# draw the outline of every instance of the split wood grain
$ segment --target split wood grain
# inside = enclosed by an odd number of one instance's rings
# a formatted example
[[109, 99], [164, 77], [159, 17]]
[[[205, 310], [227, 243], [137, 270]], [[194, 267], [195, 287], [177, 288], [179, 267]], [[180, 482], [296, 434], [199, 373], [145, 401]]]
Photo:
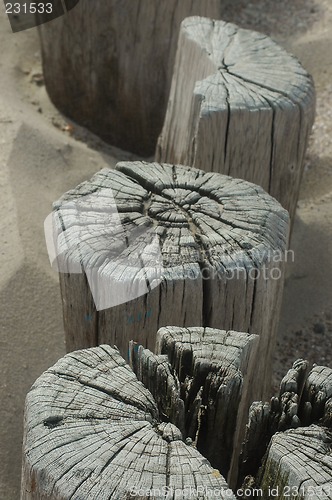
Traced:
[[309, 423], [323, 421], [324, 425], [331, 426], [332, 420], [332, 369], [324, 366], [315, 366], [311, 371], [307, 377], [303, 392], [303, 396], [301, 402], [301, 409], [305, 425], [311, 425]]
[[26, 402], [21, 500], [67, 500], [71, 499], [108, 500], [143, 499], [152, 498], [160, 500], [171, 494], [183, 500], [211, 498], [212, 494], [219, 493], [218, 498], [236, 500], [222, 477], [196, 449], [183, 441], [181, 433], [173, 424], [161, 421], [156, 403], [151, 394], [136, 377], [117, 350], [106, 345], [67, 354], [37, 380], [28, 394]]
[[180, 163], [245, 179], [261, 186], [277, 199], [289, 212], [292, 221], [295, 212], [304, 165], [304, 157], [315, 114], [315, 93], [312, 79], [295, 58], [264, 34], [240, 28], [233, 24], [196, 16], [185, 19], [181, 26], [170, 96], [163, 128], [156, 150], [156, 160], [169, 163]]
[[284, 432], [291, 429], [300, 429], [315, 425], [324, 426], [332, 431], [332, 420], [331, 416], [332, 402], [332, 369], [324, 366], [314, 366], [309, 372], [309, 362], [300, 359], [296, 361], [281, 382], [279, 394], [277, 397], [272, 397], [270, 403], [254, 402], [250, 408], [248, 421], [239, 461], [239, 487], [246, 477], [256, 477], [259, 469], [262, 465], [263, 458], [266, 454], [272, 438], [280, 432]]
[[227, 332], [215, 329], [194, 327], [189, 328], [168, 327], [158, 330], [155, 353], [131, 343], [131, 364], [138, 378], [150, 390], [156, 401], [161, 401], [163, 406], [158, 405], [161, 413], [181, 430], [184, 437], [193, 441], [195, 446], [227, 480], [230, 487], [235, 487], [238, 460], [250, 403], [250, 388], [255, 375], [257, 361], [258, 336], [231, 331]]
[[140, 162], [122, 162], [117, 165], [116, 170], [103, 169], [91, 179], [65, 194], [54, 206], [55, 237], [59, 264], [67, 350], [84, 348], [103, 343], [116, 344], [123, 356], [128, 357], [128, 343], [131, 339], [153, 351], [158, 329], [169, 324], [181, 326], [204, 326], [260, 334], [260, 353], [252, 386], [254, 398], [260, 398], [269, 393], [271, 362], [282, 295], [284, 270], [284, 253], [287, 249], [288, 227], [288, 214], [279, 204], [259, 187], [245, 181], [182, 166]]
[[45, 85], [52, 101], [65, 115], [91, 130], [113, 145], [146, 156], [153, 154], [165, 114], [170, 87], [180, 23], [185, 17], [196, 14], [219, 18], [221, 7], [219, 0], [131, 0], [82, 0], [67, 14], [49, 23], [42, 24], [39, 29]]

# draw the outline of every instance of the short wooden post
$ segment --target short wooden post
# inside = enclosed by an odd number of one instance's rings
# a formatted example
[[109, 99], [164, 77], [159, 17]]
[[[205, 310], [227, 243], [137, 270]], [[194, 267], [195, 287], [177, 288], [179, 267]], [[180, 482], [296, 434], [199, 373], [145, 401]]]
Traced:
[[268, 446], [273, 435], [277, 432], [297, 427], [302, 424], [299, 415], [299, 404], [307, 374], [308, 363], [303, 360], [298, 360], [293, 365], [292, 369], [288, 371], [281, 384], [278, 397], [272, 397], [271, 401], [266, 403], [256, 401], [251, 406], [249, 412], [249, 416], [244, 440], [239, 461], [238, 482], [239, 487], [247, 476], [255, 477], [260, 467]]
[[[257, 336], [199, 328], [186, 329], [167, 327], [158, 332], [156, 354], [131, 342], [130, 347], [131, 368], [121, 356], [118, 350], [105, 345], [67, 354], [36, 381], [26, 399], [21, 494], [21, 500], [66, 500], [72, 498], [116, 499], [121, 498], [150, 498], [163, 499], [166, 491], [181, 498], [197, 498], [209, 498], [218, 494], [221, 499], [228, 498], [235, 499], [222, 474], [223, 469], [228, 470], [228, 483], [241, 499], [256, 496], [264, 499], [288, 497], [326, 499], [331, 497], [332, 479], [331, 368], [315, 367], [307, 376], [307, 361], [298, 360], [282, 381], [279, 396], [272, 398], [270, 404], [254, 403], [251, 408], [243, 449], [249, 450], [252, 443], [263, 460], [250, 463], [250, 455], [238, 454], [248, 399], [248, 390], [255, 365]], [[236, 486], [237, 464], [247, 467], [248, 475]], [[304, 419], [308, 420], [308, 426], [303, 425]]]
[[104, 169], [87, 182], [68, 192], [54, 205], [55, 235], [59, 264], [67, 351], [89, 347], [103, 343], [116, 344], [123, 356], [127, 357], [128, 341], [133, 340], [150, 349], [154, 349], [156, 332], [161, 327], [170, 324], [181, 326], [204, 326], [260, 334], [260, 352], [253, 389], [256, 398], [269, 393], [271, 361], [282, 294], [284, 261], [288, 234], [288, 214], [279, 204], [259, 187], [241, 180], [180, 166], [140, 162], [124, 162], [118, 164], [116, 170]]
[[292, 221], [295, 212], [304, 164], [304, 157], [310, 131], [314, 120], [315, 104], [315, 94], [312, 80], [297, 60], [264, 34], [239, 28], [233, 24], [200, 17], [192, 17], [184, 20], [181, 25], [179, 40], [169, 102], [162, 132], [159, 138], [156, 154], [156, 161], [184, 164], [245, 179], [261, 186], [279, 201], [289, 212]]
[[301, 403], [302, 418], [305, 425], [309, 425], [314, 422], [324, 421], [324, 425], [332, 426], [332, 370], [330, 367], [320, 366], [315, 366], [308, 375], [304, 388]]
[[213, 469], [207, 460], [189, 442], [184, 440], [179, 429], [173, 424], [162, 421], [155, 401], [151, 394], [137, 378], [116, 349], [106, 346], [71, 353], [61, 359], [35, 382], [26, 399], [21, 500], [68, 500], [72, 498], [82, 499], [115, 500], [129, 498], [154, 498], [160, 500], [171, 494], [175, 497], [185, 499], [209, 498], [217, 494], [220, 499], [236, 500], [218, 470]]
[[108, 0], [81, 0], [68, 14], [39, 27], [46, 89], [55, 105], [67, 116], [101, 136], [105, 140], [121, 148], [146, 156], [153, 154], [163, 121], [168, 99], [180, 23], [185, 17], [196, 14], [220, 18], [220, 0]]
[[193, 440], [195, 446], [226, 479], [231, 487], [235, 486], [238, 460], [250, 403], [251, 384], [254, 378], [257, 359], [258, 336], [232, 331], [228, 332], [215, 329], [194, 327], [189, 328], [168, 327], [158, 330], [155, 354], [131, 342], [130, 357], [131, 365], [138, 377], [149, 390], [157, 401], [161, 401], [159, 406], [164, 417], [179, 427], [184, 436]]
[[297, 360], [282, 381], [278, 397], [273, 397], [269, 403], [256, 402], [250, 407], [249, 418], [239, 460], [239, 471], [237, 487], [252, 488], [261, 490], [260, 498], [285, 498], [291, 496], [298, 498], [330, 498], [332, 490], [332, 461], [331, 457], [332, 435], [332, 369], [324, 366], [316, 366], [308, 373], [308, 361]]

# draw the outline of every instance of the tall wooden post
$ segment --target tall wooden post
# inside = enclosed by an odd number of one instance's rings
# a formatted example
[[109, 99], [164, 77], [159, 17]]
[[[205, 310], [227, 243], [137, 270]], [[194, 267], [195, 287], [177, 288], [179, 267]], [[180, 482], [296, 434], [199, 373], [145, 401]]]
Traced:
[[180, 163], [245, 179], [261, 186], [279, 201], [289, 212], [292, 221], [295, 212], [304, 165], [304, 156], [314, 118], [315, 106], [315, 94], [312, 80], [297, 60], [264, 34], [240, 28], [233, 24], [200, 17], [192, 17], [182, 21], [169, 102], [162, 132], [159, 138], [155, 160], [170, 163]]
[[288, 214], [277, 202], [259, 187], [242, 180], [181, 166], [139, 162], [118, 163], [116, 170], [105, 169], [99, 172], [89, 181], [68, 192], [54, 205], [55, 237], [59, 263], [67, 350], [90, 347], [102, 343], [116, 344], [123, 356], [127, 357], [128, 343], [131, 339], [153, 351], [156, 331], [161, 327], [170, 324], [178, 326], [202, 326], [260, 334], [260, 352], [256, 380], [253, 385], [256, 397], [264, 397], [269, 392], [272, 358], [283, 287], [285, 252], [287, 248]]
[[185, 17], [196, 14], [220, 18], [221, 0], [82, 0], [68, 13], [51, 22], [41, 25], [39, 29], [41, 43], [43, 67], [46, 88], [52, 101], [65, 115], [99, 135], [105, 140], [121, 148], [146, 156], [153, 154], [158, 136], [161, 130], [168, 99], [180, 23]]

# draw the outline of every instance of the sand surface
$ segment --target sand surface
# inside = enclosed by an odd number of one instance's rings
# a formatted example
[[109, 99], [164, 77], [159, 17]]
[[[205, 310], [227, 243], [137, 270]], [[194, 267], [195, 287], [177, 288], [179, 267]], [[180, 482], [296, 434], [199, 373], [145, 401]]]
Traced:
[[[19, 499], [24, 398], [34, 380], [65, 353], [58, 276], [50, 268], [44, 240], [43, 221], [50, 211], [52, 202], [63, 193], [105, 166], [112, 166], [120, 159], [131, 158], [128, 154], [107, 146], [94, 136], [67, 120], [57, 112], [49, 101], [42, 80], [37, 29], [12, 34], [1, 3], [0, 18], [0, 202], [1, 210], [0, 291], [0, 500]], [[275, 385], [294, 359], [304, 356], [312, 362], [332, 366], [332, 72], [332, 6], [330, 0], [255, 0], [225, 0], [225, 19], [269, 34], [296, 55], [314, 78], [317, 91], [317, 118], [308, 153], [292, 241], [295, 258], [288, 266], [275, 367]]]

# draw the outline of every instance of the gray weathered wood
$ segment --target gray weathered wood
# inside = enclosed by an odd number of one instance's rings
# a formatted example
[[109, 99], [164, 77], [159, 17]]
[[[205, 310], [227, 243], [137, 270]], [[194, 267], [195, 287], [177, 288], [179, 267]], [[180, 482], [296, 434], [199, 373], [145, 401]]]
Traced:
[[[295, 488], [298, 486], [297, 479], [303, 478], [304, 469], [299, 468], [299, 476], [287, 478], [288, 474], [298, 469], [298, 458], [303, 452], [311, 459], [306, 465], [308, 478], [315, 480], [316, 476], [312, 474], [318, 466], [314, 464], [315, 460], [308, 451], [299, 448], [298, 453], [294, 451], [294, 446], [292, 445], [292, 453], [283, 443], [294, 437], [300, 444], [302, 430], [306, 437], [304, 441], [310, 449], [310, 439], [312, 439], [312, 449], [314, 450], [323, 430], [311, 433], [307, 430], [318, 424], [332, 432], [331, 408], [332, 394], [332, 369], [324, 366], [314, 366], [308, 374], [308, 362], [303, 360], [297, 360], [282, 380], [278, 397], [273, 397], [270, 403], [254, 402], [250, 408], [248, 422], [239, 461], [239, 478], [238, 487], [249, 479], [256, 487], [263, 484], [266, 498], [268, 484], [278, 486], [281, 492], [283, 486], [280, 481], [284, 478], [284, 484]], [[272, 468], [279, 467], [278, 462], [273, 463], [274, 457], [280, 450], [280, 457], [288, 457], [282, 464], [278, 474], [274, 474]], [[297, 429], [297, 431], [288, 433], [289, 429]], [[332, 472], [329, 478], [332, 487]], [[264, 455], [269, 457], [263, 462]], [[289, 464], [293, 461], [293, 469]], [[279, 498], [285, 498], [281, 496], [273, 495]], [[285, 432], [285, 437], [280, 433]], [[330, 492], [332, 499], [332, 488]], [[319, 495], [313, 498], [320, 498]]]
[[307, 500], [323, 500], [332, 498], [332, 434], [331, 429], [313, 425], [309, 427], [302, 427], [275, 434], [272, 438], [262, 470], [262, 474], [255, 485], [263, 490], [260, 498], [267, 500], [274, 498], [280, 499], [287, 498], [293, 498]]
[[161, 418], [174, 424], [181, 432], [184, 438], [186, 437], [185, 420], [185, 408], [184, 401], [181, 397], [180, 392], [181, 388], [177, 374], [172, 368], [167, 356], [155, 354], [148, 349], [146, 349], [131, 340], [129, 350], [129, 363], [137, 377], [152, 394], [157, 404]]
[[169, 102], [162, 132], [159, 138], [155, 160], [170, 163], [180, 163], [245, 179], [261, 186], [277, 199], [289, 211], [292, 221], [295, 211], [304, 164], [304, 157], [310, 131], [314, 120], [315, 104], [313, 81], [297, 60], [264, 34], [240, 28], [233, 24], [200, 17], [192, 17], [182, 21]]
[[158, 403], [161, 399], [160, 412], [181, 430], [184, 437], [192, 440], [197, 448], [223, 476], [228, 478], [228, 484], [232, 487], [236, 485], [236, 477], [239, 452], [244, 433], [250, 401], [250, 390], [257, 363], [258, 336], [231, 331], [227, 332], [215, 329], [194, 327], [188, 328], [168, 327], [158, 330], [155, 353], [131, 343], [131, 365], [138, 377], [150, 391]]
[[221, 0], [110, 0], [80, 0], [77, 6], [66, 15], [39, 27], [46, 89], [55, 105], [66, 115], [95, 132], [109, 142], [120, 147], [146, 156], [153, 154], [158, 136], [161, 130], [168, 99], [180, 23], [186, 17], [194, 14], [220, 18]]
[[272, 437], [276, 432], [298, 427], [302, 425], [300, 409], [300, 403], [306, 378], [308, 367], [308, 362], [304, 360], [297, 360], [293, 365], [281, 382], [278, 396], [272, 397], [270, 403], [254, 402], [251, 406], [249, 412], [249, 416], [239, 462], [239, 487], [247, 476], [255, 477], [265, 454], [270, 441]]
[[[181, 326], [205, 326], [260, 334], [260, 352], [256, 375], [252, 385], [254, 398], [266, 397], [269, 392], [272, 356], [283, 286], [284, 253], [287, 247], [288, 225], [288, 214], [279, 204], [259, 187], [245, 181], [186, 167], [140, 162], [124, 162], [118, 164], [116, 170], [105, 169], [96, 174], [91, 180], [66, 193], [54, 206], [57, 252], [60, 256], [61, 284], [65, 324], [67, 351], [103, 343], [116, 344], [123, 356], [127, 357], [129, 340], [133, 340], [153, 351], [155, 343], [155, 334], [160, 327], [170, 324]], [[153, 237], [161, 257], [156, 261], [149, 245]], [[98, 299], [98, 312], [94, 305], [87, 278], [94, 283], [94, 297]], [[141, 266], [143, 249], [145, 266]]]
[[117, 350], [105, 345], [68, 354], [42, 375], [34, 384], [26, 399], [21, 500], [67, 500], [71, 499], [108, 500], [142, 499], [153, 498], [160, 500], [166, 498], [166, 493], [177, 491], [176, 497], [183, 500], [209, 498], [216, 492], [221, 492], [218, 498], [235, 500], [224, 479], [194, 447], [184, 442], [180, 431], [172, 423], [161, 422], [156, 403], [151, 394], [136, 377]]
[[308, 376], [304, 387], [302, 400], [301, 401], [301, 409], [303, 421], [306, 426], [313, 422], [317, 422], [323, 419], [325, 425], [330, 425], [331, 423], [332, 388], [332, 369], [324, 366], [315, 366], [311, 371]]

